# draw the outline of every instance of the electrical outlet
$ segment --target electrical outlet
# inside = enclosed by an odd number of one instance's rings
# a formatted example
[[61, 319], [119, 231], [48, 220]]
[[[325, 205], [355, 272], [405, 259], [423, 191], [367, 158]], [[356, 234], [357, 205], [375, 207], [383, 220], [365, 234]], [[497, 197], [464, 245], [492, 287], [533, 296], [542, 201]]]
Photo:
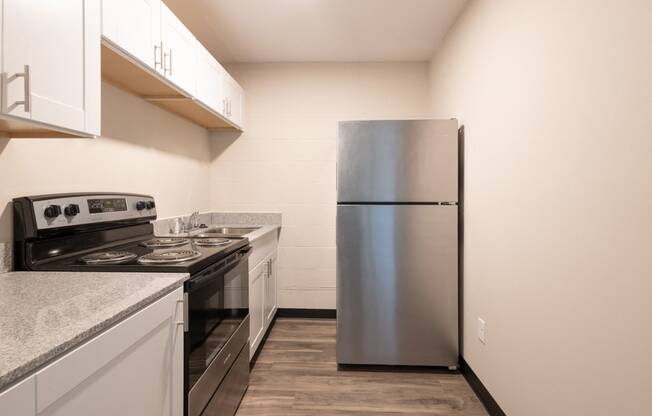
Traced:
[[483, 319], [479, 318], [478, 317], [478, 321], [477, 334], [478, 338], [481, 343], [486, 344], [486, 323]]

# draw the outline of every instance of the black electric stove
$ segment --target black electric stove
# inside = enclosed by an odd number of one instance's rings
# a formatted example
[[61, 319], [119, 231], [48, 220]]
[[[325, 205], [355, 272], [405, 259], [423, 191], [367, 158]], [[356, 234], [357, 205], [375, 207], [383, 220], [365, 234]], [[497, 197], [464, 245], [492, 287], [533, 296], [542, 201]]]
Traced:
[[91, 272], [186, 272], [191, 276], [184, 284], [185, 320], [185, 415], [234, 414], [233, 402], [237, 406], [248, 383], [249, 334], [248, 295], [248, 271], [249, 241], [245, 238], [209, 238], [155, 237], [151, 221], [156, 220], [156, 204], [152, 196], [131, 194], [105, 193], [79, 193], [32, 196], [14, 199], [14, 257], [16, 270]]
[[[75, 235], [68, 235], [33, 241], [27, 241], [20, 247], [16, 246], [16, 260], [25, 270], [64, 271], [183, 272], [194, 274], [218, 262], [231, 254], [248, 246], [248, 240], [244, 238], [221, 239], [220, 244], [208, 245], [209, 239], [183, 238], [171, 238], [159, 239], [154, 236], [152, 224], [142, 224]], [[157, 240], [164, 240], [165, 244], [156, 244]]]

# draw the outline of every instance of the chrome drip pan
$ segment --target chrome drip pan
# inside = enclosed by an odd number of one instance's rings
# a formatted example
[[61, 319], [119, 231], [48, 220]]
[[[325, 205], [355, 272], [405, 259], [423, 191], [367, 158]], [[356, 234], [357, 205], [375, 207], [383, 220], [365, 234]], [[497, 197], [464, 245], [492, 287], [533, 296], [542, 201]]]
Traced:
[[185, 238], [162, 237], [160, 238], [155, 238], [141, 242], [141, 245], [147, 247], [151, 248], [174, 247], [183, 245], [188, 244], [189, 240]]
[[155, 252], [144, 255], [137, 259], [140, 264], [163, 264], [178, 263], [193, 260], [200, 257], [201, 253], [195, 250], [179, 249], [178, 250], [174, 250]]
[[201, 238], [194, 240], [194, 242], [197, 246], [220, 246], [230, 244], [232, 240], [231, 240], [224, 238]]
[[81, 257], [78, 261], [85, 264], [115, 264], [124, 263], [132, 260], [138, 256], [133, 253], [126, 251], [106, 251], [102, 252], [92, 253]]

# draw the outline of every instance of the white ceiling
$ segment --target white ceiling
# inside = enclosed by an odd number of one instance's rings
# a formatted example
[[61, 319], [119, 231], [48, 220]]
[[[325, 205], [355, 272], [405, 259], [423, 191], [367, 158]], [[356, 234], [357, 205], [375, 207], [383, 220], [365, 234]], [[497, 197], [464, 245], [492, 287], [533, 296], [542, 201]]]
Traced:
[[465, 4], [467, 0], [165, 0], [165, 2], [217, 59], [223, 62], [264, 62], [371, 61], [425, 61], [432, 57], [442, 39]]

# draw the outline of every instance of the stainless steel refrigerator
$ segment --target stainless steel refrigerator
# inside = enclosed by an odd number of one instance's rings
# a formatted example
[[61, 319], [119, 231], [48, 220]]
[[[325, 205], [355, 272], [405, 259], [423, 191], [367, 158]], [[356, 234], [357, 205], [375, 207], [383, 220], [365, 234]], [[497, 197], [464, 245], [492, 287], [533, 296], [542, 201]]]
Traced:
[[340, 121], [337, 151], [337, 360], [341, 364], [457, 366], [458, 362], [458, 128], [456, 120], [413, 120], [409, 121]]

